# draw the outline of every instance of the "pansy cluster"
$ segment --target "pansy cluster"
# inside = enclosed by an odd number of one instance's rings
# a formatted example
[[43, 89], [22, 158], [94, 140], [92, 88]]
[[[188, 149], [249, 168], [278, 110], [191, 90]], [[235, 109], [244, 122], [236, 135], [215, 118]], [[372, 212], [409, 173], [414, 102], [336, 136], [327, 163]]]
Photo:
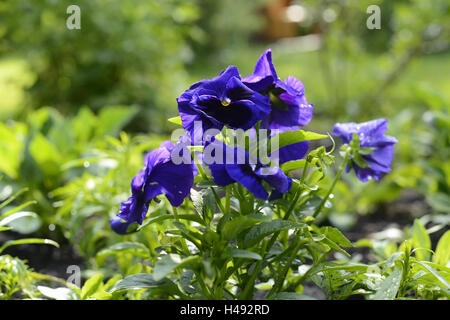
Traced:
[[[163, 142], [159, 148], [150, 152], [145, 156], [144, 167], [131, 181], [131, 195], [128, 200], [122, 203], [118, 216], [110, 220], [111, 226], [117, 233], [123, 234], [128, 232], [130, 224], [142, 224], [148, 210], [148, 203], [163, 193], [172, 206], [176, 207], [182, 204], [193, 186], [194, 177], [198, 172], [194, 161], [191, 157], [186, 161], [176, 164], [172, 157], [174, 150], [186, 149], [188, 145], [200, 145], [204, 148], [213, 146], [215, 151], [222, 154], [214, 156], [221, 160], [213, 163], [202, 162], [209, 168], [210, 176], [216, 185], [225, 186], [236, 183], [244, 187], [257, 198], [270, 201], [288, 192], [292, 186], [292, 179], [280, 168], [279, 164], [304, 158], [308, 151], [308, 141], [293, 142], [280, 148], [277, 153], [276, 166], [269, 165], [257, 157], [252, 157], [245, 146], [227, 145], [227, 139], [218, 139], [214, 136], [205, 140], [205, 134], [213, 128], [218, 134], [224, 129], [243, 130], [256, 137], [261, 129], [269, 131], [269, 140], [277, 134], [289, 131], [295, 131], [309, 124], [313, 115], [313, 105], [306, 100], [304, 85], [300, 80], [290, 76], [283, 80], [279, 78], [272, 61], [271, 50], [267, 49], [258, 60], [252, 74], [242, 78], [237, 67], [231, 65], [214, 78], [202, 80], [194, 84], [177, 98], [179, 116], [186, 135], [175, 145], [169, 141]], [[395, 139], [383, 134], [386, 129], [386, 120], [380, 119], [361, 124], [336, 124], [333, 132], [347, 145], [351, 145], [355, 135], [359, 137], [359, 150], [366, 153], [359, 158], [356, 153], [352, 159], [363, 159], [362, 163], [349, 160], [347, 168], [353, 167], [359, 180], [365, 181], [370, 177], [378, 180], [390, 170]], [[230, 163], [226, 158], [231, 154], [234, 160]]]

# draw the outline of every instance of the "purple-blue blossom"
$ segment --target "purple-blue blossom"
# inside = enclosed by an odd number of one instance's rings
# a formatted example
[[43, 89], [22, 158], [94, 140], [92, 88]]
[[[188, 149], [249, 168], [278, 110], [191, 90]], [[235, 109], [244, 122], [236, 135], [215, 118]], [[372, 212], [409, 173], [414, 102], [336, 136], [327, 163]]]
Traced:
[[269, 116], [263, 120], [261, 126], [262, 128], [286, 130], [296, 130], [300, 126], [305, 126], [311, 121], [313, 114], [313, 105], [307, 102], [305, 95], [305, 89], [302, 82], [294, 77], [289, 76], [283, 82], [278, 76], [272, 61], [271, 52], [270, 48], [261, 55], [256, 64], [253, 74], [242, 79], [243, 83], [250, 88], [261, 93], [269, 96], [272, 107]]
[[158, 195], [164, 194], [172, 205], [176, 207], [182, 204], [185, 197], [189, 195], [193, 182], [194, 176], [192, 163], [185, 161], [179, 164], [175, 164], [172, 160], [172, 152], [175, 146], [171, 141], [164, 141], [159, 148], [150, 152], [145, 156], [144, 167], [132, 180], [131, 185], [131, 195], [128, 200], [121, 203], [120, 211], [115, 218], [110, 219], [110, 225], [116, 232], [121, 233], [125, 232], [128, 225], [132, 223], [142, 224], [148, 210], [148, 203]]
[[[215, 156], [215, 150], [221, 150], [223, 157], [215, 163], [208, 164], [214, 181], [218, 186], [225, 186], [237, 182], [254, 194], [257, 198], [268, 199], [268, 193], [262, 183], [264, 181], [272, 188], [283, 194], [290, 190], [292, 183], [292, 179], [284, 174], [284, 172], [278, 167], [270, 167], [261, 163], [256, 159], [252, 159], [247, 151], [238, 146], [233, 148], [226, 145], [218, 139], [210, 143], [216, 146], [211, 156]], [[228, 161], [231, 153], [233, 161]]]
[[[254, 126], [258, 121], [267, 117], [270, 112], [269, 98], [247, 87], [241, 80], [238, 70], [235, 66], [230, 66], [213, 79], [205, 79], [194, 84], [177, 99], [179, 112], [184, 129], [189, 132], [193, 141], [201, 141], [205, 131], [209, 129], [216, 129], [220, 130], [225, 126], [234, 129], [240, 129], [247, 130]], [[202, 125], [195, 126], [196, 121]]]
[[358, 135], [360, 143], [360, 148], [367, 148], [366, 150], [374, 149], [368, 154], [363, 153], [359, 156], [366, 162], [367, 167], [362, 167], [350, 159], [350, 161], [346, 168], [347, 173], [353, 168], [358, 179], [364, 182], [371, 178], [379, 181], [383, 176], [391, 171], [391, 165], [393, 157], [393, 151], [394, 145], [398, 142], [396, 138], [384, 134], [387, 129], [388, 120], [384, 119], [377, 119], [361, 123], [336, 123], [333, 129], [333, 134], [341, 139], [344, 144], [349, 144], [353, 139], [354, 134]]

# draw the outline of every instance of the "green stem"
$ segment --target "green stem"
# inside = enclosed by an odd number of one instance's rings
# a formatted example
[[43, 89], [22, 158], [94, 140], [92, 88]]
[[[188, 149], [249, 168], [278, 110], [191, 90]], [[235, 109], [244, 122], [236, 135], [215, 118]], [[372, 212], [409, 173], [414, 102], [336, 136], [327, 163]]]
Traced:
[[[188, 255], [190, 255], [190, 252], [186, 242], [184, 238], [182, 236], [181, 239], [181, 243], [183, 251]], [[176, 207], [172, 206], [172, 208], [174, 216], [176, 222], [179, 222], [178, 211]]]
[[[314, 269], [312, 266], [308, 271], [295, 282], [292, 287], [295, 290], [299, 285], [303, 283], [303, 281], [307, 279], [309, 277], [310, 273], [314, 271]], [[315, 262], [313, 266], [321, 263], [326, 260], [326, 259], [330, 254], [332, 251], [331, 249], [329, 252], [325, 253]]]
[[[220, 198], [212, 186], [209, 188], [211, 189], [217, 204], [218, 205], [221, 212], [225, 214], [225, 210], [221, 202]], [[194, 154], [192, 155], [195, 163], [202, 178], [206, 180], [208, 179], [206, 174], [202, 167], [198, 161]]]
[[333, 190], [342, 173], [343, 172], [348, 160], [349, 156], [350, 148], [345, 152], [344, 158], [340, 166], [331, 186], [327, 193], [319, 205], [316, 209], [313, 215], [314, 218], [318, 218], [317, 217], [321, 211], [329, 197]]
[[227, 185], [229, 186], [226, 186], [226, 193], [225, 208], [225, 212], [226, 214], [230, 213], [231, 196], [231, 185]]
[[202, 278], [200, 274], [197, 274], [197, 280], [204, 293], [206, 298], [214, 300], [214, 296], [210, 293], [210, 291], [207, 287]]
[[296, 234], [296, 238], [298, 241], [293, 250], [291, 255], [279, 274], [274, 285], [270, 291], [268, 295], [268, 297], [272, 296], [274, 293], [278, 292], [282, 289], [284, 281], [291, 266], [293, 261], [297, 255], [297, 254], [301, 247], [305, 242], [304, 241], [300, 241], [298, 237], [300, 235]]
[[[257, 262], [257, 264], [245, 286], [244, 289], [240, 295], [241, 299], [252, 299], [253, 295], [254, 283], [261, 269], [264, 259], [262, 259]], [[263, 243], [262, 252], [266, 252], [267, 247], [267, 243], [265, 240]]]
[[221, 212], [224, 214], [226, 213], [225, 208], [224, 208], [220, 198], [217, 193], [214, 189], [214, 187], [210, 187], [211, 189], [217, 204]]
[[[250, 279], [247, 283], [244, 292], [244, 298], [248, 298], [249, 291], [253, 289], [257, 274], [259, 274], [261, 270], [262, 262], [267, 259], [267, 254], [270, 250], [274, 244], [280, 233], [278, 230], [271, 238], [268, 243], [263, 246], [262, 252], [264, 252], [263, 259], [259, 261]], [[298, 200], [302, 192], [303, 188], [304, 181], [306, 177], [306, 174], [309, 164], [308, 160], [306, 159], [302, 175], [299, 186], [289, 207], [283, 219], [283, 220], [287, 220], [290, 216], [293, 211]]]
[[179, 222], [178, 211], [176, 207], [172, 206], [174, 217], [176, 222], [177, 221], [178, 223], [178, 220]]

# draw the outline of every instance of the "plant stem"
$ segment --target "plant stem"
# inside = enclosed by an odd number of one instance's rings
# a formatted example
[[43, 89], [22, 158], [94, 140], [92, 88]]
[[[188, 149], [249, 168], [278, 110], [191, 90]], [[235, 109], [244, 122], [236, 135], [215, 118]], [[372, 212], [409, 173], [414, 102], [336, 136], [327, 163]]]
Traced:
[[293, 261], [297, 255], [297, 253], [305, 242], [300, 240], [298, 234], [296, 234], [296, 237], [297, 243], [294, 248], [291, 255], [285, 265], [281, 270], [274, 285], [270, 291], [268, 295], [268, 297], [272, 296], [274, 293], [278, 292], [282, 289], [284, 281]]
[[[213, 194], [217, 204], [218, 205], [221, 212], [225, 214], [225, 210], [217, 193], [212, 186], [210, 188]], [[192, 155], [195, 163], [202, 178], [206, 180], [207, 178], [207, 176], [201, 165], [198, 161], [194, 154]]]
[[318, 207], [316, 209], [313, 215], [314, 218], [317, 218], [322, 209], [329, 197], [332, 192], [344, 169], [347, 163], [350, 151], [350, 147], [345, 153], [344, 158], [340, 166], [331, 186], [327, 193], [320, 203]]
[[[184, 238], [182, 236], [181, 241], [181, 243], [183, 251], [185, 251], [188, 255], [190, 254], [189, 247], [188, 247], [186, 242]], [[173, 213], [174, 215], [175, 221], [179, 222], [178, 211], [176, 207], [172, 206]]]
[[225, 208], [225, 212], [227, 215], [230, 211], [231, 192], [231, 185], [227, 185], [229, 186], [226, 186], [226, 193]]
[[[261, 270], [262, 264], [264, 261], [264, 259], [262, 259], [258, 261], [256, 266], [251, 275], [249, 280], [247, 282], [244, 289], [240, 295], [241, 299], [252, 299], [253, 297], [254, 281], [255, 283], [256, 278]], [[267, 245], [268, 245], [266, 241], [264, 241], [263, 244], [262, 248], [262, 252], [267, 252]]]
[[172, 206], [174, 217], [176, 222], [177, 221], [178, 223], [178, 220], [179, 222], [178, 211], [176, 207]]
[[[246, 298], [249, 293], [248, 291], [253, 290], [255, 279], [256, 281], [256, 275], [260, 273], [263, 261], [266, 260], [266, 256], [274, 244], [280, 233], [278, 230], [271, 238], [267, 244], [265, 241], [262, 252], [264, 252], [263, 256], [262, 254], [263, 259], [259, 261], [250, 279], [247, 283], [244, 292], [245, 293], [244, 297]], [[283, 220], [287, 220], [290, 216], [294, 209], [303, 189], [303, 186], [309, 164], [308, 160], [306, 159], [302, 175], [299, 186], [289, 207], [283, 219]]]
[[220, 210], [223, 214], [226, 214], [225, 208], [224, 208], [220, 198], [217, 193], [214, 189], [214, 187], [210, 187], [215, 199], [218, 206]]

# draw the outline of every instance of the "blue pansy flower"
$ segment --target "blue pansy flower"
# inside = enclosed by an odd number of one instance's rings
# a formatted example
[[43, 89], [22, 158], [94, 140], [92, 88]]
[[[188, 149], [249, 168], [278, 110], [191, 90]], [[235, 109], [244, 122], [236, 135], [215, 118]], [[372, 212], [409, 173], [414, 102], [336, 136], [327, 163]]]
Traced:
[[137, 224], [135, 223], [129, 223], [122, 219], [116, 216], [110, 219], [110, 225], [112, 230], [119, 234], [125, 235], [124, 234], [132, 233], [134, 229], [134, 228], [130, 231], [129, 229], [130, 225]]
[[[247, 151], [238, 146], [232, 148], [226, 145], [222, 142], [218, 140], [214, 140], [211, 144], [213, 144], [215, 148], [211, 155], [215, 157], [215, 150], [221, 150], [223, 157], [214, 163], [208, 163], [214, 182], [220, 186], [225, 186], [237, 182], [254, 194], [257, 198], [268, 199], [268, 193], [261, 182], [265, 181], [271, 187], [283, 194], [288, 192], [292, 185], [292, 179], [284, 174], [284, 172], [278, 167], [270, 167], [261, 163], [256, 159], [252, 159]], [[232, 161], [230, 161], [230, 155], [232, 155]]]
[[172, 152], [175, 146], [171, 141], [164, 141], [159, 148], [148, 153], [145, 157], [144, 163], [145, 167], [132, 179], [131, 186], [132, 194], [127, 201], [122, 202], [117, 218], [110, 219], [110, 225], [116, 232], [121, 233], [125, 232], [128, 225], [135, 223], [142, 224], [148, 210], [148, 202], [160, 194], [165, 194], [169, 202], [175, 207], [182, 204], [185, 197], [189, 195], [194, 180], [193, 165], [190, 161], [183, 161], [176, 165], [172, 160]]
[[[246, 86], [241, 80], [238, 70], [235, 66], [230, 66], [213, 79], [205, 79], [194, 84], [177, 99], [179, 112], [184, 129], [191, 134], [192, 141], [202, 141], [203, 133], [210, 128], [221, 130], [225, 126], [234, 129], [240, 129], [247, 130], [256, 124], [256, 122], [265, 118], [270, 112], [269, 98], [260, 94]], [[198, 121], [199, 126], [195, 126], [196, 121]]]
[[256, 64], [253, 74], [242, 79], [243, 83], [250, 88], [263, 94], [269, 94], [272, 107], [271, 111], [268, 117], [263, 120], [261, 127], [270, 129], [291, 130], [298, 129], [298, 126], [305, 126], [311, 121], [313, 114], [313, 105], [307, 102], [305, 95], [305, 89], [302, 82], [294, 77], [290, 76], [283, 81], [279, 79], [272, 61], [271, 52], [270, 48], [261, 55]]
[[336, 123], [333, 129], [333, 134], [341, 139], [344, 144], [350, 144], [356, 134], [359, 139], [360, 148], [364, 148], [366, 151], [360, 155], [367, 165], [363, 167], [351, 159], [345, 170], [349, 172], [352, 167], [355, 171], [356, 175], [358, 179], [364, 182], [371, 178], [379, 181], [383, 176], [391, 171], [391, 165], [393, 157], [393, 150], [394, 144], [398, 142], [396, 138], [384, 134], [387, 129], [388, 120], [384, 119], [377, 119], [362, 123]]

